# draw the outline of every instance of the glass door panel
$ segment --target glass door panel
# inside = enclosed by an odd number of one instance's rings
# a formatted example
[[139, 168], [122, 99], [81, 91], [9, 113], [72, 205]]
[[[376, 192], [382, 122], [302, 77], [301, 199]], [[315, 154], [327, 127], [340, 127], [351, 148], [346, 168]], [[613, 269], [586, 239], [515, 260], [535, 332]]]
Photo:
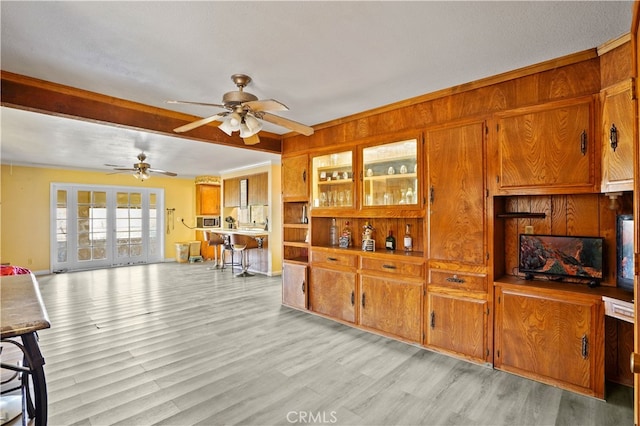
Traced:
[[419, 205], [418, 171], [417, 140], [413, 139], [364, 148], [362, 152], [363, 170], [363, 206], [380, 206], [384, 205], [393, 206], [415, 206]]
[[76, 192], [77, 200], [77, 206], [76, 210], [77, 218], [77, 232], [76, 239], [77, 251], [76, 255], [79, 262], [88, 262], [107, 259], [107, 217], [106, 192], [100, 191], [80, 190]]
[[317, 208], [344, 208], [353, 207], [354, 202], [353, 157], [352, 150], [344, 152], [335, 153], [314, 157], [312, 161], [312, 192], [313, 206]]
[[143, 219], [142, 214], [143, 210], [142, 201], [142, 194], [135, 192], [117, 192], [116, 197], [116, 263], [119, 259], [123, 259], [130, 263], [143, 255]]
[[154, 188], [139, 189], [135, 188], [61, 184], [52, 184], [51, 197], [51, 220], [50, 230], [51, 252], [51, 271], [68, 271], [140, 263], [160, 262], [164, 257], [164, 218], [162, 214], [164, 202], [162, 189]]
[[67, 262], [68, 258], [69, 245], [67, 225], [68, 223], [68, 194], [67, 190], [56, 190], [55, 224], [55, 228], [54, 232], [56, 244], [56, 252], [57, 262], [60, 263]]

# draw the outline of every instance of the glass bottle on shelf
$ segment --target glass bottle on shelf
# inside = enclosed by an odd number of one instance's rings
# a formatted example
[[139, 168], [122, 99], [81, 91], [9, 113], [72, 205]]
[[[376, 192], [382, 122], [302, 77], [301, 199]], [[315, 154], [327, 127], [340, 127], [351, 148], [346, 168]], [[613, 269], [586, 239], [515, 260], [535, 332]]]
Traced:
[[339, 240], [339, 247], [344, 248], [350, 247], [352, 244], [352, 235], [350, 226], [349, 221], [346, 221], [340, 237]]
[[410, 227], [410, 224], [406, 224], [406, 228], [405, 233], [403, 240], [404, 250], [408, 252], [412, 251], [413, 249], [412, 239]]
[[353, 198], [352, 193], [354, 187], [353, 178], [352, 151], [346, 151], [344, 152], [334, 153], [313, 157], [312, 162], [312, 207], [317, 208], [337, 208], [352, 207]]
[[335, 218], [332, 218], [332, 220], [329, 231], [329, 242], [330, 246], [338, 246], [338, 229]]
[[386, 238], [385, 243], [385, 247], [387, 250], [394, 251], [396, 247], [396, 240], [394, 236], [393, 237], [393, 232], [394, 231], [390, 230], [388, 235]]
[[400, 205], [407, 206], [417, 206], [419, 198], [417, 194], [417, 182], [418, 144], [416, 139], [395, 142], [362, 148], [362, 168], [364, 172], [362, 189], [362, 198], [364, 207], [381, 205], [396, 206]]

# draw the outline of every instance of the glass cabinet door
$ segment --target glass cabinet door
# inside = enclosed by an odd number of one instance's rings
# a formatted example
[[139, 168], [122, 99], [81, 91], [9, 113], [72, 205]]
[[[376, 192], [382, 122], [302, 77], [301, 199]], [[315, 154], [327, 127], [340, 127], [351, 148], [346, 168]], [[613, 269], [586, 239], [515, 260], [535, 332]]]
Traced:
[[363, 206], [417, 206], [419, 201], [418, 182], [417, 139], [412, 139], [391, 143], [363, 148], [362, 152], [363, 170]]
[[353, 167], [352, 160], [353, 156], [351, 151], [335, 153], [314, 157], [312, 161], [312, 194], [313, 206], [316, 208], [338, 208], [353, 207], [354, 203]]

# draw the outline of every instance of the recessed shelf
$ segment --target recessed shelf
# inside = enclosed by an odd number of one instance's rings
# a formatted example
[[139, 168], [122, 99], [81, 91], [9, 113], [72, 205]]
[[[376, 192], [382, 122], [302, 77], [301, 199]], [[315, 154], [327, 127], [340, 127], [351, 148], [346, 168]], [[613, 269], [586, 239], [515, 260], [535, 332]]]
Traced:
[[520, 212], [510, 212], [508, 213], [501, 213], [496, 215], [497, 218], [504, 219], [510, 219], [527, 218], [531, 219], [532, 218], [537, 218], [541, 219], [546, 218], [546, 213], [542, 213]]

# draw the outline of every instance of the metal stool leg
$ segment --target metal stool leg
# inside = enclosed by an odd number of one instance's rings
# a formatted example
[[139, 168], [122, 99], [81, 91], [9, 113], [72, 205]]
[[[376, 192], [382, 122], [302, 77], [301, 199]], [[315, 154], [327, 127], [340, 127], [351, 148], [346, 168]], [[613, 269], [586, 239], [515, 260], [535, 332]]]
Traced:
[[242, 259], [241, 264], [242, 262], [242, 272], [239, 274], [235, 276], [239, 277], [250, 277], [255, 275], [248, 272], [249, 263], [248, 265], [248, 251], [245, 247], [245, 249], [243, 249], [241, 255]]

